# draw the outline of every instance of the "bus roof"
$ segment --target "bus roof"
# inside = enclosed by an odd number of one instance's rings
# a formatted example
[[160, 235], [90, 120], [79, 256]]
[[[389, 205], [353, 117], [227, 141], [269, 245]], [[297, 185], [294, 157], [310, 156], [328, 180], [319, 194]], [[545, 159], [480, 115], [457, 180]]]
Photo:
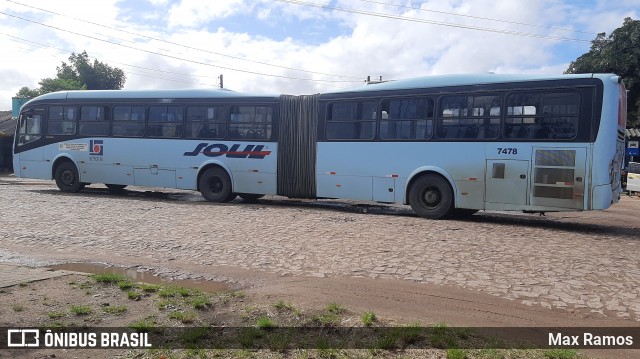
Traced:
[[250, 98], [270, 98], [277, 99], [279, 95], [258, 94], [242, 93], [224, 89], [178, 89], [176, 90], [95, 90], [63, 91], [53, 92], [39, 96], [29, 101], [25, 105], [35, 101], [50, 100], [90, 100], [94, 99], [99, 100], [124, 99], [177, 99], [194, 98], [217, 99]]
[[543, 75], [521, 74], [516, 75], [487, 73], [489, 74], [468, 74], [448, 75], [428, 76], [399, 80], [395, 80], [368, 84], [360, 87], [327, 92], [327, 94], [380, 91], [399, 90], [403, 90], [419, 88], [433, 88], [453, 86], [475, 85], [518, 82], [529, 81], [539, 81], [575, 79], [594, 78], [594, 77], [602, 79], [609, 78], [617, 75], [611, 74], [591, 74]]

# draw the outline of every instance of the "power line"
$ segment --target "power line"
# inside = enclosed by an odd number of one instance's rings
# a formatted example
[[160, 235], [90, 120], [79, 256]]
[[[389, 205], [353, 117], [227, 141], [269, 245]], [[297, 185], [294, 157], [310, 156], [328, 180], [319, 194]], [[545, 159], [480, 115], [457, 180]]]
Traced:
[[472, 26], [470, 25], [456, 24], [423, 19], [406, 17], [404, 16], [381, 13], [362, 10], [343, 8], [334, 6], [318, 4], [295, 0], [274, 0], [292, 4], [320, 8], [326, 10], [331, 10], [376, 17], [412, 22], [457, 28], [481, 31], [511, 35], [560, 41], [584, 43], [589, 43], [592, 41], [557, 36], [545, 35], [509, 30], [505, 30]]
[[357, 0], [359, 1], [369, 3], [413, 10], [432, 13], [462, 17], [482, 20], [498, 22], [510, 24], [520, 25], [539, 28], [553, 30], [585, 34], [592, 35], [597, 35], [597, 33], [590, 32], [558, 27], [541, 25], [521, 22], [499, 19], [477, 16], [465, 14], [450, 12], [419, 8], [403, 5], [399, 5], [376, 1], [370, 0]]
[[268, 74], [255, 71], [243, 70], [221, 65], [213, 65], [205, 62], [193, 60], [171, 55], [143, 49], [118, 43], [93, 36], [76, 32], [51, 25], [46, 24], [20, 16], [0, 11], [1, 14], [28, 22], [60, 31], [65, 32], [79, 36], [88, 38], [113, 45], [151, 54], [205, 66], [228, 70], [231, 71], [246, 73], [255, 75], [273, 77], [293, 80], [324, 83], [352, 83], [357, 81], [335, 80], [325, 80], [304, 78], [282, 75]]
[[334, 77], [347, 78], [361, 80], [361, 77], [348, 76], [324, 73], [279, 65], [269, 63], [226, 54], [189, 46], [137, 33], [121, 29], [116, 28], [102, 24], [81, 19], [58, 13], [50, 10], [28, 5], [12, 0], [5, 0], [5, 1], [33, 9], [72, 19], [93, 25], [128, 34], [160, 42], [193, 50], [230, 58], [236, 60], [240, 60], [267, 66], [313, 74]]

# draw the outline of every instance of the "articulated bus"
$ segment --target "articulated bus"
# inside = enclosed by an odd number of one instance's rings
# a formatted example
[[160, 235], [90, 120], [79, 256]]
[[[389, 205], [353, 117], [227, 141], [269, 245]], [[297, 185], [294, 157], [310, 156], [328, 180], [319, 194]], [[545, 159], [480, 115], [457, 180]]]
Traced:
[[469, 215], [481, 210], [507, 210], [531, 212], [596, 210], [607, 208], [620, 200], [626, 117], [626, 91], [620, 77], [613, 74], [594, 74], [545, 76], [488, 74], [427, 77], [365, 85], [351, 90], [303, 96], [242, 94], [226, 90], [85, 91], [56, 92], [40, 96], [22, 106], [14, 143], [14, 168], [17, 177], [54, 180], [62, 192], [79, 192], [86, 184], [99, 183], [118, 191], [129, 185], [198, 190], [208, 202], [229, 202], [238, 196], [251, 201], [267, 195], [317, 199], [326, 198], [409, 204], [417, 215], [432, 219]]

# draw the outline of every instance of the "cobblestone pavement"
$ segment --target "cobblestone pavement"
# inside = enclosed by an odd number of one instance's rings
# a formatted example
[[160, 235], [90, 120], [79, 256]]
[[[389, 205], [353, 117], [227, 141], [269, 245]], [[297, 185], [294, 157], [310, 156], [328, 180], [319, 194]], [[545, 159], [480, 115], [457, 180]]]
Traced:
[[585, 310], [607, 316], [640, 320], [640, 220], [640, 198], [624, 197], [621, 203], [606, 211], [550, 214], [546, 216], [494, 213], [480, 213], [467, 220], [431, 221], [413, 216], [407, 207], [332, 201], [298, 201], [270, 198], [256, 204], [242, 203], [240, 199], [228, 204], [207, 204], [197, 192], [162, 190], [154, 193], [138, 187], [117, 196], [97, 185], [78, 194], [60, 193], [51, 182], [23, 180], [5, 176], [0, 178], [0, 262], [27, 263], [106, 261], [117, 264], [132, 264], [160, 269], [167, 263], [180, 267], [182, 262], [200, 270], [181, 274], [220, 280], [234, 280], [211, 275], [216, 267], [232, 266], [275, 273], [285, 276], [346, 276], [383, 278], [458, 286], [537, 306]]

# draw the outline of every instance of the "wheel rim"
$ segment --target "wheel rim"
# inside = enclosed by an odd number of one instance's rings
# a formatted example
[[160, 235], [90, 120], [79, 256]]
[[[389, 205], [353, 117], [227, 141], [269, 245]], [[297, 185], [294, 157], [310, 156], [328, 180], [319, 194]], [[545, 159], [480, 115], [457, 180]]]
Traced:
[[218, 177], [214, 177], [210, 179], [209, 183], [209, 187], [210, 191], [216, 194], [218, 194], [222, 193], [224, 189], [224, 185], [222, 180]]
[[429, 187], [424, 190], [422, 197], [423, 202], [426, 207], [431, 208], [435, 208], [439, 206], [442, 200], [442, 194], [437, 188], [433, 187]]
[[75, 176], [72, 170], [65, 170], [62, 172], [61, 179], [64, 185], [69, 186], [73, 186], [75, 183]]

